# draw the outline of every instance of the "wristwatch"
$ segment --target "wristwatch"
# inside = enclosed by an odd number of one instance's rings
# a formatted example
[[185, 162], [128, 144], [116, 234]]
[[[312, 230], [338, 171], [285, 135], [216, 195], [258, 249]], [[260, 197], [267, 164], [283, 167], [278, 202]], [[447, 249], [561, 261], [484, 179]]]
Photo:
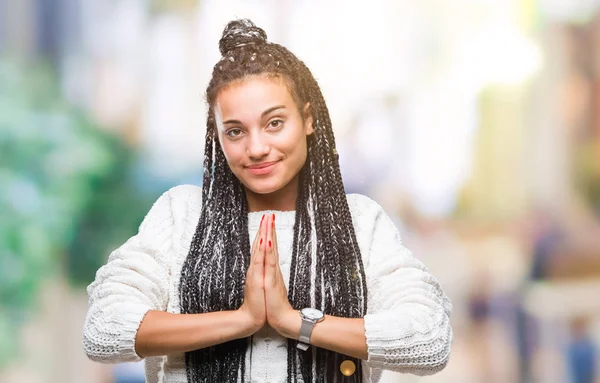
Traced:
[[302, 322], [300, 330], [298, 348], [305, 351], [309, 348], [310, 344], [310, 340], [313, 329], [316, 324], [324, 320], [325, 316], [320, 310], [312, 308], [305, 308], [300, 311], [300, 315], [302, 319]]

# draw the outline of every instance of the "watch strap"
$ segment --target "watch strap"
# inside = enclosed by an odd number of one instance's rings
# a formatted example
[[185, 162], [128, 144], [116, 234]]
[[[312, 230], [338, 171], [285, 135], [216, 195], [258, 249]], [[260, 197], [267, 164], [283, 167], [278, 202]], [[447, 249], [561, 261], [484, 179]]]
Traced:
[[297, 344], [297, 348], [303, 351], [306, 351], [310, 346], [309, 344], [300, 342]]
[[310, 344], [310, 339], [315, 323], [306, 319], [302, 318], [302, 322], [299, 335], [299, 341], [303, 343]]

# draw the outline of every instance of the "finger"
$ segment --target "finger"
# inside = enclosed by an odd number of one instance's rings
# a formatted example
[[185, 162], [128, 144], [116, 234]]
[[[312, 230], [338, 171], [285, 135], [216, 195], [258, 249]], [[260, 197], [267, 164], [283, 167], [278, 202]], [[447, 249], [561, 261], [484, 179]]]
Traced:
[[253, 267], [256, 257], [260, 243], [261, 233], [261, 227], [263, 226], [265, 215], [263, 215], [262, 219], [254, 239], [251, 249], [251, 254], [249, 266], [247, 270], [246, 277], [246, 282], [251, 281], [252, 277], [252, 270], [256, 269]]
[[265, 215], [263, 215], [254, 239], [252, 244], [251, 251], [251, 264], [255, 257], [255, 254], [258, 248], [260, 239], [261, 237], [261, 229], [263, 225], [263, 222], [265, 218]]
[[271, 218], [270, 222], [268, 224], [270, 234], [271, 248], [271, 253], [273, 261], [275, 266], [279, 266], [279, 261], [278, 246], [277, 239], [276, 226], [275, 222], [277, 217], [273, 214], [270, 218]]
[[267, 247], [265, 265], [269, 268], [269, 272], [273, 271], [274, 273], [276, 264], [274, 241], [273, 232], [274, 234], [274, 214], [267, 216]]
[[253, 262], [254, 267], [257, 274], [256, 277], [258, 281], [259, 279], [262, 287], [264, 275], [264, 265], [265, 259], [266, 239], [267, 215], [265, 215], [259, 230], [260, 234], [260, 238], [258, 242], [258, 246], [255, 254], [255, 258]]
[[263, 229], [265, 225], [265, 215], [263, 215], [259, 228], [255, 237], [251, 253], [251, 265], [257, 264], [261, 264], [263, 262], [257, 261], [257, 257], [260, 250], [261, 245], [264, 241]]
[[259, 225], [259, 229], [257, 231], [253, 242], [252, 251], [254, 251], [257, 247], [262, 234], [261, 233], [261, 229], [262, 229], [265, 218], [265, 215], [263, 214], [262, 218]]
[[278, 248], [277, 236], [275, 220], [276, 216], [274, 215], [273, 214], [273, 219], [271, 227], [272, 231], [272, 239], [273, 243], [272, 244], [274, 251], [276, 265], [279, 265], [279, 261]]

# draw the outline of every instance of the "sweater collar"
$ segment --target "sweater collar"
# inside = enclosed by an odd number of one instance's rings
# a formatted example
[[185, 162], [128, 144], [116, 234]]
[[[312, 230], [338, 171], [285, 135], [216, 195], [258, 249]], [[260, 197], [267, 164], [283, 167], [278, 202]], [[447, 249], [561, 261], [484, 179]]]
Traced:
[[264, 210], [266, 211], [250, 212], [248, 214], [248, 228], [258, 228], [260, 224], [263, 214], [275, 214], [275, 220], [277, 228], [285, 228], [289, 227], [293, 228], [295, 221], [295, 217], [296, 211], [288, 211], [268, 210]]

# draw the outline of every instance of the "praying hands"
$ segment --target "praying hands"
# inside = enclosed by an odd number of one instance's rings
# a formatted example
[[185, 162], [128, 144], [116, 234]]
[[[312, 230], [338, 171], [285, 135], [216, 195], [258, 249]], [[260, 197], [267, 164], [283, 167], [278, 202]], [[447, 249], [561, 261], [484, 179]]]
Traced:
[[279, 257], [277, 247], [277, 240], [274, 214], [264, 215], [252, 246], [250, 264], [247, 272], [243, 303], [239, 310], [247, 315], [248, 321], [251, 325], [249, 331], [251, 335], [267, 324], [283, 336], [297, 339], [301, 323], [301, 319], [298, 310], [294, 310], [288, 300], [287, 291], [279, 264]]

